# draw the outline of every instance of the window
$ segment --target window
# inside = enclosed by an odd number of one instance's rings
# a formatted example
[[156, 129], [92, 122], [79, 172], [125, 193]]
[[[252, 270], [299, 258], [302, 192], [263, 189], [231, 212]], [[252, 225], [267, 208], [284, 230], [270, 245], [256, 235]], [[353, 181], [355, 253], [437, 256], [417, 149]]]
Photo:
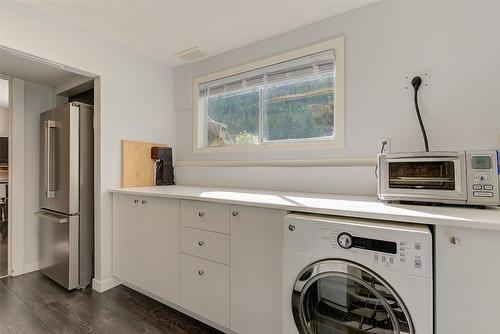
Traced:
[[194, 79], [195, 133], [195, 152], [295, 147], [317, 145], [332, 145], [339, 147], [343, 145], [343, 38], [322, 43], [226, 71], [200, 78]]

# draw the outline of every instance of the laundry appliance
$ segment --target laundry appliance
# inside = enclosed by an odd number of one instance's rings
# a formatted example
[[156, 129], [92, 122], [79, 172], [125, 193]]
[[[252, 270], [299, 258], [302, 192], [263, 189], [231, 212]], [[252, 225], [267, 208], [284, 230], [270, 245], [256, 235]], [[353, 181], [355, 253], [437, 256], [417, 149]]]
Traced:
[[289, 214], [286, 218], [284, 228], [284, 334], [350, 334], [354, 333], [405, 334], [421, 333], [432, 334], [433, 330], [432, 236], [428, 226], [422, 225], [341, 217], [300, 214]]

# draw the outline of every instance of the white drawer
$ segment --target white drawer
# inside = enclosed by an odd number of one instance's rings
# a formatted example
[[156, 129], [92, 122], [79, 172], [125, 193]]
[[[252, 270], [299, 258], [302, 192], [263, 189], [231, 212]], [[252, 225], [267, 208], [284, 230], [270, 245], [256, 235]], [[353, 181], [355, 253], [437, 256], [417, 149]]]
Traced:
[[209, 203], [198, 201], [194, 201], [182, 200], [180, 203], [180, 221], [182, 226], [191, 227], [211, 231], [222, 233], [229, 234], [229, 205], [214, 203]]
[[224, 264], [229, 265], [229, 255], [230, 241], [228, 235], [219, 233], [195, 229], [187, 227], [181, 227], [180, 240], [181, 252]]
[[230, 277], [229, 266], [224, 265], [184, 254], [180, 255], [180, 302], [181, 306], [205, 318], [225, 327], [229, 328], [229, 281]]

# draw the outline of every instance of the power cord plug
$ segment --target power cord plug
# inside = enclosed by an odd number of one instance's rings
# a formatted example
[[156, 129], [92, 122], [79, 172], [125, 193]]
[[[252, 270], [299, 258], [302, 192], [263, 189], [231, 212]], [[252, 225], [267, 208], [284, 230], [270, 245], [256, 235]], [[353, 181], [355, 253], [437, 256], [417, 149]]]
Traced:
[[420, 76], [416, 76], [412, 79], [411, 84], [414, 89], [414, 100], [415, 108], [420, 127], [422, 134], [423, 139], [426, 153], [427, 152], [429, 152], [429, 146], [426, 132], [422, 119], [419, 108], [418, 101], [418, 92], [420, 87], [422, 83], [422, 79]]

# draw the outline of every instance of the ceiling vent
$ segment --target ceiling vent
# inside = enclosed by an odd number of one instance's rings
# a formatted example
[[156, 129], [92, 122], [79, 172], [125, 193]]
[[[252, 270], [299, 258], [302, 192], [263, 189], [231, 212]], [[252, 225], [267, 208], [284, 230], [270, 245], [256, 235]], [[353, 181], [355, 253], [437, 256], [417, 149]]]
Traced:
[[199, 59], [207, 55], [204, 52], [200, 50], [198, 46], [181, 51], [175, 55], [179, 57], [186, 61], [191, 62]]

